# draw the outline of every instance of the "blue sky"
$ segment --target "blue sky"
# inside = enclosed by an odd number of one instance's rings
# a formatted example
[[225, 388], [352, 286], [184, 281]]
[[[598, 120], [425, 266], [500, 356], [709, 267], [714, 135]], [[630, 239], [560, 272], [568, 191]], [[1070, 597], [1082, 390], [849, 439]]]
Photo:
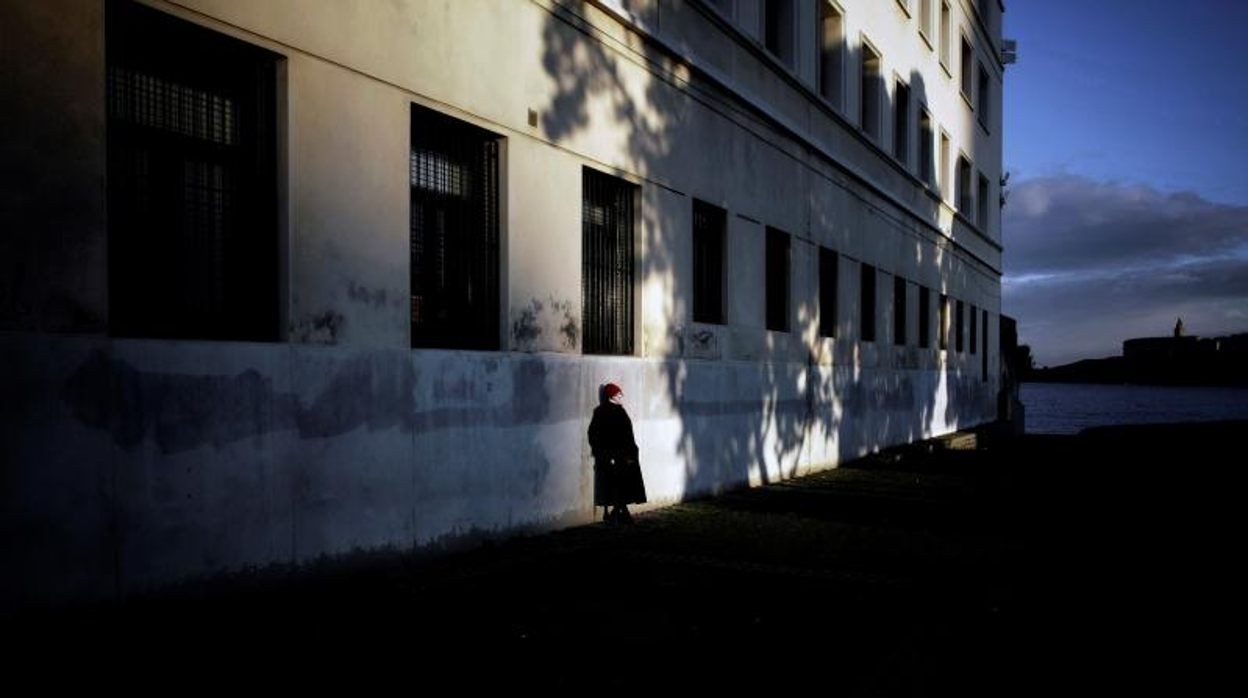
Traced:
[[1017, 0], [1006, 3], [1005, 36], [1019, 40], [1019, 62], [1006, 70], [1004, 167], [1012, 173], [1010, 202], [1003, 211], [1005, 255], [1004, 312], [1019, 319], [1021, 342], [1031, 344], [1039, 363], [1051, 365], [1118, 353], [1123, 338], [1166, 334], [1180, 314], [1191, 332], [1205, 336], [1248, 331], [1248, 0], [1082, 0]]

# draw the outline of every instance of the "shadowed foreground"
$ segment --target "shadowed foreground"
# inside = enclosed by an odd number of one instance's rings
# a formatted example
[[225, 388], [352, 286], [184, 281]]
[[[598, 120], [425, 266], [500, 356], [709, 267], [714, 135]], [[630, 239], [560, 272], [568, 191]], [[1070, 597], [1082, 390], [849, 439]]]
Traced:
[[412, 686], [440, 685], [593, 690], [596, 686], [766, 689], [806, 686], [842, 695], [1074, 693], [1169, 687], [1189, 692], [1216, 680], [1234, 645], [1214, 639], [1240, 628], [1238, 553], [1240, 470], [1234, 448], [1247, 423], [1093, 429], [1076, 437], [1031, 436], [962, 449], [958, 438], [895, 449], [828, 472], [639, 515], [635, 527], [588, 526], [429, 559], [394, 555], [322, 566], [317, 569], [192, 585], [121, 605], [25, 616], [9, 629], [27, 641], [17, 658], [157, 659], [185, 669], [228, 673], [252, 664], [274, 672], [276, 656], [323, 657], [344, 668], [366, 660], [373, 676], [394, 671]]

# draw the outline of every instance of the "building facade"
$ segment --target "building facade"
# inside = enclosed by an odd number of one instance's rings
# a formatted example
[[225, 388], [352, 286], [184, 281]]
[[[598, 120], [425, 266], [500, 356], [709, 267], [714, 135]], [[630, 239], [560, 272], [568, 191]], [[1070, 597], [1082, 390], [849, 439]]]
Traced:
[[387, 3], [292, 0], [58, 0], [5, 3], [0, 13], [6, 95], [0, 345], [5, 389], [3, 526], [15, 544], [5, 552], [5, 605], [123, 593], [194, 576], [382, 548], [405, 549], [592, 520], [592, 475], [585, 431], [602, 382], [620, 383], [636, 427], [647, 490], [656, 505], [798, 475], [884, 448], [995, 419], [999, 366], [1002, 50], [999, 0], [410, 0]]

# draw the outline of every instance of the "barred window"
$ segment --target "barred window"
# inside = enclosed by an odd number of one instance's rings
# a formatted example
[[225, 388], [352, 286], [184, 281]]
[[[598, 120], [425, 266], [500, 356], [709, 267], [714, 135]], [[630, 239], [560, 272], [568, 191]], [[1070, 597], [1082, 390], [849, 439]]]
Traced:
[[499, 136], [472, 125], [414, 104], [412, 108], [409, 171], [410, 201], [411, 346], [424, 347], [494, 350], [499, 348], [499, 192], [498, 169]]
[[864, 263], [861, 267], [860, 282], [860, 316], [861, 340], [867, 342], [875, 342], [876, 308], [876, 272], [875, 268]]
[[633, 295], [634, 263], [634, 198], [635, 186], [623, 180], [588, 169], [583, 169], [583, 261], [582, 284], [583, 308], [583, 352], [595, 354], [633, 354]]
[[724, 324], [724, 242], [726, 222], [726, 212], [722, 209], [694, 199], [693, 206], [693, 317], [695, 322]]
[[766, 230], [766, 329], [776, 331], [789, 331], [790, 239], [789, 234], [769, 226]]
[[278, 279], [275, 132], [275, 54], [135, 3], [106, 3], [106, 65], [108, 256], [110, 333], [120, 336], [249, 340], [278, 339]]
[[820, 335], [828, 337], [835, 337], [838, 317], [838, 256], [836, 252], [822, 247], [819, 250], [819, 291]]

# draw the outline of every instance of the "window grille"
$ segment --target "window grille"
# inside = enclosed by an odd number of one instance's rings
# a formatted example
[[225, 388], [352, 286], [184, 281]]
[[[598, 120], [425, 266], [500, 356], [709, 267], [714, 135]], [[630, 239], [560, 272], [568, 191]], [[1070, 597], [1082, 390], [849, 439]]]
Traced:
[[693, 318], [695, 322], [719, 324], [724, 323], [723, 298], [724, 236], [726, 224], [726, 211], [695, 199], [693, 206]]
[[583, 175], [583, 262], [582, 285], [583, 307], [583, 352], [596, 354], [633, 354], [633, 290], [634, 266], [634, 186], [615, 177], [585, 169]]
[[278, 285], [275, 132], [275, 54], [134, 3], [106, 3], [107, 199], [108, 203], [110, 331], [115, 335], [181, 338], [272, 340], [277, 338]]
[[498, 168], [499, 139], [496, 135], [434, 111], [412, 105], [410, 168], [411, 346], [489, 350], [499, 348], [499, 191]]

